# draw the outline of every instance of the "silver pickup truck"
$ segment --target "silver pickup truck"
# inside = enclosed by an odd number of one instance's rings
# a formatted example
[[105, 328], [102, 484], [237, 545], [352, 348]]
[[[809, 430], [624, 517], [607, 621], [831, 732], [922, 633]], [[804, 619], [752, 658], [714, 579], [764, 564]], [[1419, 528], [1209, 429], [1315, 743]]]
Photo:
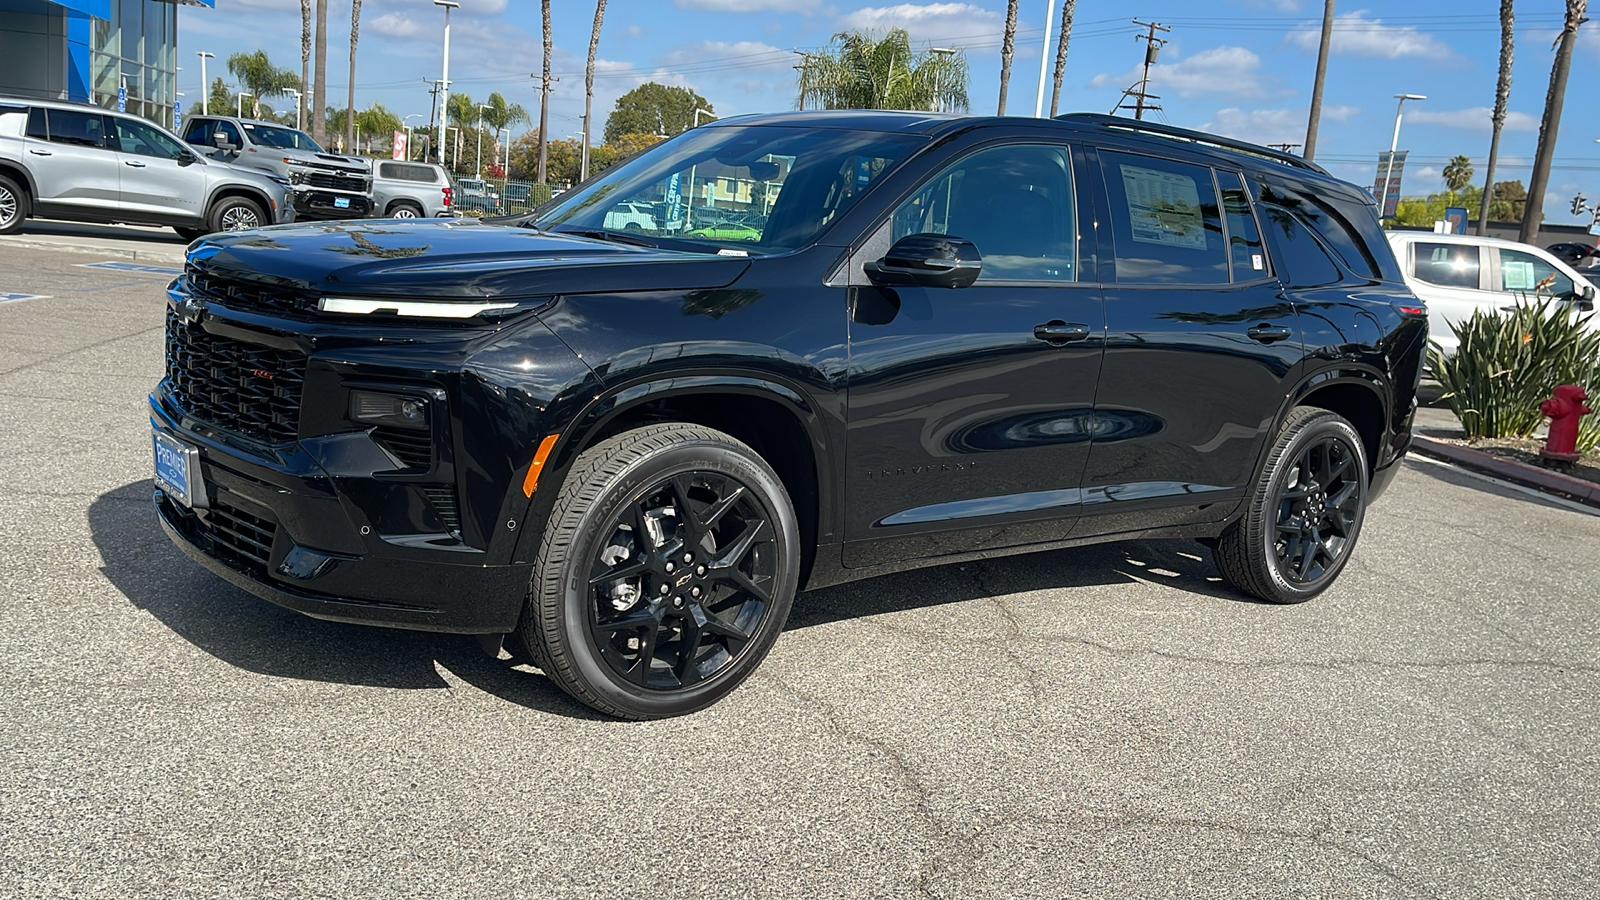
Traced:
[[374, 209], [371, 164], [366, 158], [329, 153], [303, 132], [274, 122], [202, 114], [188, 119], [183, 126], [183, 139], [211, 155], [241, 165], [279, 175], [290, 182], [297, 219], [335, 219], [368, 217]]

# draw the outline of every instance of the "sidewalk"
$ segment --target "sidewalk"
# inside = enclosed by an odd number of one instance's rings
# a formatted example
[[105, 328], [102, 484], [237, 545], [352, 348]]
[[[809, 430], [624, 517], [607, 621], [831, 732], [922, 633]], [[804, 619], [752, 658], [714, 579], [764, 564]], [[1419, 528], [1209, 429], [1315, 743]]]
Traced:
[[1447, 462], [1527, 488], [1567, 498], [1600, 509], [1600, 485], [1553, 471], [1448, 442], [1439, 438], [1460, 438], [1462, 433], [1460, 424], [1453, 412], [1446, 408], [1420, 407], [1417, 412], [1413, 435], [1413, 450], [1421, 455]]
[[0, 252], [9, 247], [50, 250], [95, 255], [102, 259], [135, 261], [143, 263], [182, 265], [187, 242], [170, 228], [72, 223], [34, 219], [25, 222], [21, 231], [15, 234], [0, 236]]

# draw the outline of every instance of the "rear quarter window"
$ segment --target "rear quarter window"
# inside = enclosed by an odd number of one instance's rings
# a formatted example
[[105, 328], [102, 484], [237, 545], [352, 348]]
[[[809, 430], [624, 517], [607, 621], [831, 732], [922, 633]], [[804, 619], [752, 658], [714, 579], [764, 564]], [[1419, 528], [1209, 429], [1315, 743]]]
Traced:
[[1359, 276], [1391, 281], [1401, 281], [1401, 274], [1376, 218], [1374, 206], [1334, 191], [1317, 192], [1308, 186], [1270, 177], [1262, 180], [1263, 199], [1291, 212], [1313, 231], [1344, 266]]

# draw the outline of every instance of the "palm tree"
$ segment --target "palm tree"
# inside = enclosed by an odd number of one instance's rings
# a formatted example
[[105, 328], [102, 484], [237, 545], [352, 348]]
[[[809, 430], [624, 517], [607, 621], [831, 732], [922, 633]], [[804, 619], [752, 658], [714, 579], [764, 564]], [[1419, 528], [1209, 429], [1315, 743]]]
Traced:
[[1006, 109], [1009, 78], [1017, 26], [1018, 10], [1018, 0], [1009, 0], [1001, 54], [1002, 63], [997, 115], [1005, 115]]
[[597, 0], [596, 10], [588, 53], [585, 78], [585, 104], [582, 152], [580, 166], [579, 181], [588, 180], [589, 170], [592, 124], [592, 103], [595, 59], [607, 0]]
[[296, 75], [290, 70], [276, 67], [270, 61], [264, 51], [258, 50], [252, 53], [237, 53], [230, 56], [227, 62], [228, 69], [244, 90], [253, 95], [257, 113], [262, 100], [273, 97], [287, 96], [297, 83]]
[[1464, 155], [1458, 155], [1453, 157], [1443, 170], [1442, 176], [1450, 195], [1450, 204], [1454, 206], [1455, 198], [1455, 193], [1463, 189], [1471, 182], [1474, 171], [1469, 158]]
[[320, 145], [326, 145], [327, 132], [325, 111], [326, 107], [325, 81], [326, 77], [326, 50], [327, 0], [316, 0], [315, 55], [313, 93], [310, 120], [313, 128], [312, 137]]
[[1557, 139], [1572, 55], [1579, 27], [1586, 21], [1587, 0], [1566, 0], [1566, 11], [1563, 28], [1557, 40], [1557, 49], [1540, 130], [1535, 159], [1527, 191], [1528, 197], [1522, 219], [1519, 240], [1523, 243], [1534, 243], [1543, 220], [1542, 205], [1548, 181]]
[[464, 92], [451, 94], [448, 99], [446, 105], [447, 120], [452, 121], [459, 127], [469, 127], [476, 123], [479, 112], [478, 108], [479, 103]]
[[503, 130], [520, 123], [531, 124], [531, 118], [526, 108], [519, 104], [509, 102], [498, 92], [492, 92], [484, 103], [489, 108], [478, 111], [481, 123], [494, 129], [494, 140], [497, 145]]
[[1499, 141], [1506, 116], [1512, 73], [1514, 42], [1514, 19], [1513, 0], [1501, 0], [1500, 10], [1501, 30], [1501, 41], [1495, 106], [1492, 115], [1492, 137], [1487, 164], [1485, 185], [1481, 199], [1476, 233], [1480, 236], [1487, 236], [1487, 227], [1492, 199]]
[[[312, 42], [311, 19], [311, 0], [300, 0], [302, 23], [302, 65], [299, 88], [303, 98], [307, 92], [307, 85], [309, 81], [309, 71]], [[297, 128], [301, 130], [305, 129], [304, 113], [306, 104], [303, 99], [297, 119]]]
[[354, 89], [357, 47], [359, 38], [359, 23], [362, 4], [362, 0], [352, 0], [351, 27], [351, 35], [349, 53], [349, 80], [347, 98], [347, 106], [349, 125], [347, 123], [346, 140], [349, 145], [354, 147], [354, 136], [353, 129], [355, 117], [354, 110]]
[[829, 48], [810, 57], [802, 72], [801, 91], [802, 104], [809, 102], [818, 108], [847, 109], [968, 110], [968, 70], [964, 55], [912, 50], [908, 33], [903, 29], [893, 29], [880, 39], [867, 32], [842, 32], [835, 35]]
[[1076, 0], [1065, 0], [1062, 13], [1062, 19], [1053, 78], [1053, 89], [1049, 115], [1053, 118], [1057, 114], [1068, 51]]
[[552, 50], [551, 7], [550, 0], [542, 0], [543, 38], [543, 53], [538, 147], [537, 182], [545, 184], [547, 175], [548, 143], [548, 104], [551, 81], [551, 58]]

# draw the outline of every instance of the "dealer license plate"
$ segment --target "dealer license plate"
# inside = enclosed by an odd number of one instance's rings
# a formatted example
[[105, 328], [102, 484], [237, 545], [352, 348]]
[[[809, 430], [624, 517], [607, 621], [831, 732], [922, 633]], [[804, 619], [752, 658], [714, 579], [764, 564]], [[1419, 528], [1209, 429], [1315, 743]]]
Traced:
[[156, 484], [174, 499], [186, 507], [206, 507], [206, 500], [199, 472], [198, 449], [156, 430], [153, 434]]
[[335, 208], [345, 209], [350, 207], [351, 203], [350, 198], [341, 197], [337, 197], [333, 199]]

